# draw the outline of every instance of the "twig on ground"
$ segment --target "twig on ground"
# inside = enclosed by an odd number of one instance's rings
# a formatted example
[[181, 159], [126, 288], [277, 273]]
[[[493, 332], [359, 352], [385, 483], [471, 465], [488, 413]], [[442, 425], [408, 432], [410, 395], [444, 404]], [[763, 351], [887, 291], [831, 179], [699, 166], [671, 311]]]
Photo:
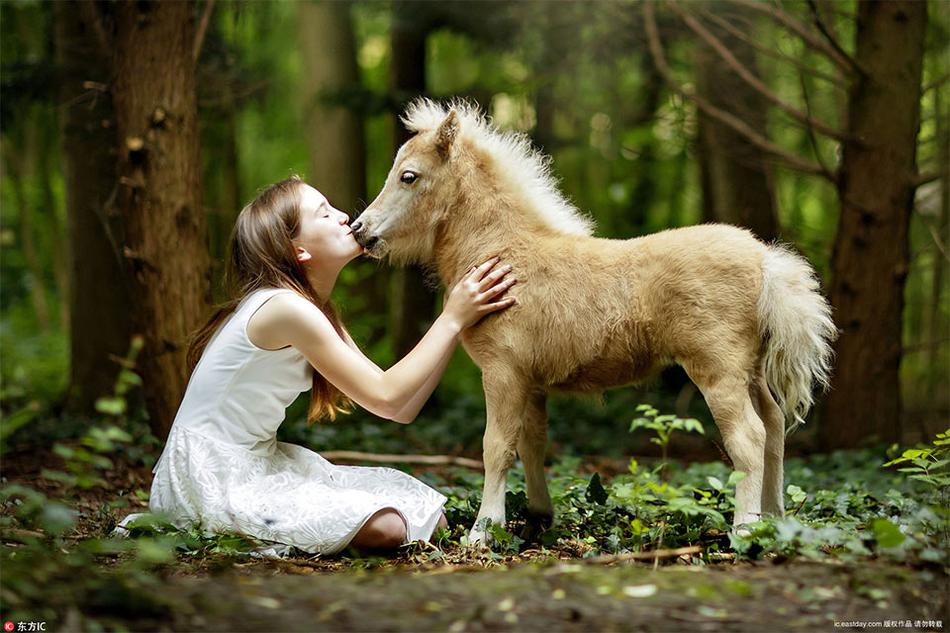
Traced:
[[339, 451], [326, 451], [319, 453], [328, 460], [355, 461], [362, 461], [378, 463], [408, 463], [434, 465], [454, 465], [481, 470], [485, 467], [481, 461], [463, 457], [444, 455], [422, 455], [378, 454], [355, 451], [337, 450]]
[[669, 549], [661, 549], [643, 552], [634, 552], [622, 554], [610, 555], [605, 555], [582, 559], [578, 562], [602, 564], [631, 560], [639, 560], [656, 562], [662, 559], [677, 558], [686, 555], [698, 554], [703, 550], [698, 546], [686, 546], [684, 547]]

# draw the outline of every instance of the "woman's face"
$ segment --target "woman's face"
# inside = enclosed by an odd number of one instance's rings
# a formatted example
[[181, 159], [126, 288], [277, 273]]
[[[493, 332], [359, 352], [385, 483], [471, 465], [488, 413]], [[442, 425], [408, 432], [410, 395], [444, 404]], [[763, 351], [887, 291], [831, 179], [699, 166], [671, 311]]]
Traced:
[[309, 185], [302, 184], [300, 194], [300, 229], [298, 234], [293, 240], [297, 253], [298, 260], [306, 264], [323, 263], [331, 265], [348, 262], [363, 252], [362, 247], [355, 240], [349, 226], [349, 218], [347, 214], [331, 206], [325, 196]]

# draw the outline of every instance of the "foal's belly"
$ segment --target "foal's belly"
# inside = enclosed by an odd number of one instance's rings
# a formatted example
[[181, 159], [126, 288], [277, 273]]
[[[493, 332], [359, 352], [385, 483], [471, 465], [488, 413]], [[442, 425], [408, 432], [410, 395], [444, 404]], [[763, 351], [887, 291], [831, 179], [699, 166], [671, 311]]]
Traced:
[[598, 392], [611, 388], [623, 386], [639, 382], [651, 377], [665, 364], [645, 355], [641, 357], [611, 358], [599, 358], [573, 368], [563, 379], [549, 382], [546, 386], [554, 391], [575, 392]]

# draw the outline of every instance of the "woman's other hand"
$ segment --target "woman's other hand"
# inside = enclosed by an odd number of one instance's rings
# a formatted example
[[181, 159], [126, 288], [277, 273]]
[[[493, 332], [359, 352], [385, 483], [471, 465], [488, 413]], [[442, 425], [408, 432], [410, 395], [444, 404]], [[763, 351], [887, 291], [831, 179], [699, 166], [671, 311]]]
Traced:
[[499, 266], [500, 258], [496, 257], [480, 265], [470, 269], [454, 287], [446, 298], [443, 314], [453, 320], [463, 329], [472, 326], [487, 314], [507, 308], [516, 302], [514, 297], [498, 298], [516, 283], [516, 278], [508, 276], [513, 267], [506, 264]]

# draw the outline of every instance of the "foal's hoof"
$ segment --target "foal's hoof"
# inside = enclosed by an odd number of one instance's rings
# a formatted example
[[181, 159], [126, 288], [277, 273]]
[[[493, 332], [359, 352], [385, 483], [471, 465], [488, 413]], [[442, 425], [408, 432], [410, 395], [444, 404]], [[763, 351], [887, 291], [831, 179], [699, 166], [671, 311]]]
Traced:
[[525, 512], [525, 520], [528, 525], [543, 530], [550, 528], [553, 523], [553, 513], [545, 511], [538, 511], [527, 509]]
[[487, 532], [473, 528], [467, 536], [463, 537], [461, 541], [462, 545], [474, 548], [483, 549], [489, 549], [491, 544], [491, 537]]
[[544, 533], [550, 528], [553, 523], [553, 514], [546, 512], [531, 511], [530, 509], [525, 511], [525, 523], [521, 533], [521, 538], [530, 543], [535, 543], [540, 541]]
[[761, 515], [756, 513], [747, 513], [740, 515], [736, 515], [733, 524], [733, 528], [736, 534], [743, 537], [747, 537], [751, 535], [752, 531], [750, 524], [758, 523], [761, 519]]

